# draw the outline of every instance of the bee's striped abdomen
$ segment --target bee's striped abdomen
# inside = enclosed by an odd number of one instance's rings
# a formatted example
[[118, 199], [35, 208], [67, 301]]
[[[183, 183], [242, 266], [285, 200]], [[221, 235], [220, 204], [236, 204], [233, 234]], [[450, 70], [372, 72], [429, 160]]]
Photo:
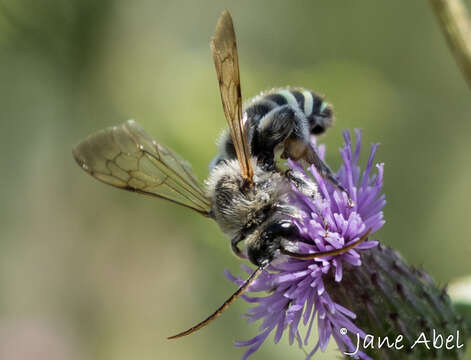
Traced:
[[301, 88], [278, 88], [264, 92], [250, 100], [246, 106], [245, 111], [250, 122], [257, 123], [267, 114], [276, 108], [287, 105], [303, 114], [308, 120], [310, 127], [310, 132], [315, 135], [323, 133], [326, 129], [332, 125], [333, 119], [333, 114], [331, 106], [320, 96], [312, 91]]
[[[245, 123], [247, 140], [250, 146], [251, 155], [257, 157], [259, 163], [263, 164], [268, 168], [272, 168], [274, 164], [274, 150], [277, 145], [283, 143], [288, 139], [297, 142], [308, 144], [310, 140], [310, 135], [317, 135], [323, 133], [333, 123], [333, 114], [331, 106], [320, 96], [312, 91], [301, 88], [277, 88], [262, 93], [249, 100], [244, 106], [244, 111], [247, 120]], [[223, 160], [236, 158], [236, 152], [229, 132], [224, 132], [219, 141], [220, 154], [210, 164], [211, 169]]]

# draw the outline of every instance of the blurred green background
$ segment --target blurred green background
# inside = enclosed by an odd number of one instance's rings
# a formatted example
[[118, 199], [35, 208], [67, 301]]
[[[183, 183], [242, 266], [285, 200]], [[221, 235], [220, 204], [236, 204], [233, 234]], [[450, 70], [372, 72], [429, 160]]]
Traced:
[[[207, 176], [207, 164], [216, 153], [215, 140], [225, 124], [208, 43], [220, 12], [227, 7], [233, 15], [239, 44], [242, 90], [245, 99], [273, 86], [296, 85], [318, 90], [336, 107], [337, 123], [322, 140], [328, 147], [327, 161], [335, 170], [340, 162], [341, 129], [363, 128], [365, 143], [381, 142], [377, 160], [385, 162], [386, 224], [376, 238], [400, 251], [411, 264], [422, 265], [442, 284], [470, 272], [470, 212], [471, 94], [450, 54], [427, 1], [239, 1], [236, 5], [231, 1], [3, 0], [0, 4], [0, 159], [2, 171], [0, 233], [0, 359], [22, 359], [239, 359], [243, 351], [232, 346], [234, 340], [251, 338], [258, 329], [239, 316], [249, 307], [241, 301], [208, 328], [188, 338], [170, 342], [165, 337], [188, 327], [214, 310], [235, 288], [222, 274], [226, 267], [239, 274], [240, 261], [231, 254], [227, 241], [215, 224], [176, 206], [107, 187], [88, 176], [73, 162], [71, 147], [90, 133], [134, 117], [151, 135], [189, 159], [201, 180]], [[253, 359], [303, 358], [301, 350], [288, 347], [285, 340], [275, 346], [270, 338]], [[332, 359], [339, 355], [331, 343], [330, 350], [317, 358]]]

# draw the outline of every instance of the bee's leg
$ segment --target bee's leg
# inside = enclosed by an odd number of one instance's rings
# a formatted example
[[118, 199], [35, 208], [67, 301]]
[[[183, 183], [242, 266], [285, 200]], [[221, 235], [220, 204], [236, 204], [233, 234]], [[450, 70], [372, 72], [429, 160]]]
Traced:
[[260, 119], [254, 132], [251, 143], [252, 154], [257, 156], [259, 163], [264, 167], [270, 169], [275, 169], [275, 162], [274, 158], [276, 146], [283, 143], [293, 132], [296, 126], [296, 110], [288, 105], [284, 105], [275, 108]]
[[[290, 137], [285, 142], [285, 149], [282, 155], [283, 158], [290, 158], [294, 160], [302, 160], [310, 164], [314, 165], [317, 170], [322, 177], [326, 179], [339, 190], [348, 194], [346, 190], [339, 182], [332, 171], [324, 161], [320, 158], [315, 150], [308, 141], [308, 144], [302, 139]], [[353, 206], [353, 203], [349, 196], [349, 202], [350, 206]]]
[[315, 167], [321, 176], [329, 181], [342, 192], [346, 192], [346, 189], [340, 184], [330, 168], [328, 166], [318, 155], [314, 148], [310, 144], [305, 156], [305, 161], [315, 166]]
[[334, 174], [323, 160], [317, 154], [310, 141], [310, 124], [308, 119], [301, 113], [288, 105], [284, 105], [274, 109], [260, 120], [258, 127], [258, 138], [261, 139], [260, 144], [263, 140], [263, 147], [259, 146], [259, 153], [270, 153], [273, 162], [274, 150], [275, 146], [283, 142], [284, 144], [284, 150], [281, 157], [285, 159], [289, 158], [293, 160], [303, 160], [310, 164], [314, 165], [322, 177], [330, 181], [335, 187], [344, 192], [346, 192], [345, 188], [339, 183]]
[[299, 171], [295, 169], [290, 168], [285, 171], [285, 176], [290, 182], [292, 184], [296, 187], [298, 191], [308, 196], [313, 199], [318, 195], [318, 189], [316, 183], [311, 179], [307, 178], [304, 174]]
[[238, 244], [244, 240], [244, 239], [243, 235], [241, 235], [234, 237], [231, 241], [231, 247], [234, 254], [240, 258], [245, 259], [247, 258], [238, 247]]

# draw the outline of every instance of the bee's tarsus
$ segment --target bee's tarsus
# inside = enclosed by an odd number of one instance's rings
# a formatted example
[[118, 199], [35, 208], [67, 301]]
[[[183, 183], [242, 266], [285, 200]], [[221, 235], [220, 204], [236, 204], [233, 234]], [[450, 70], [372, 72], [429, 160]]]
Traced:
[[355, 205], [355, 203], [348, 194], [347, 192], [347, 205], [349, 208], [353, 208]]
[[327, 176], [327, 177], [330, 182], [339, 190], [347, 195], [347, 206], [351, 208], [355, 207], [355, 203], [350, 196], [349, 192], [344, 188], [334, 176], [330, 175]]

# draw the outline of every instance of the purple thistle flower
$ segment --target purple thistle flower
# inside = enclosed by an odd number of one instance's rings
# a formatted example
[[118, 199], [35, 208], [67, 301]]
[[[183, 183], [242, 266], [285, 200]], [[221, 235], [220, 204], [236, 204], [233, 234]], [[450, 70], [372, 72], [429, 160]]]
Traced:
[[[246, 315], [251, 323], [261, 319], [260, 333], [249, 341], [236, 342], [236, 346], [249, 347], [243, 356], [244, 360], [258, 349], [268, 336], [275, 330], [274, 340], [277, 344], [287, 330], [290, 345], [296, 341], [300, 344], [308, 345], [314, 322], [317, 318], [318, 339], [311, 352], [305, 358], [310, 359], [317, 350], [325, 350], [332, 336], [341, 351], [354, 351], [355, 347], [349, 336], [341, 334], [340, 329], [345, 328], [350, 333], [357, 333], [363, 338], [366, 334], [354, 324], [355, 314], [332, 300], [324, 285], [324, 279], [331, 277], [341, 286], [343, 262], [355, 266], [361, 266], [359, 251], [365, 250], [376, 246], [378, 241], [364, 241], [351, 250], [339, 255], [306, 260], [282, 257], [270, 265], [249, 288], [249, 292], [267, 291], [268, 295], [258, 297], [242, 296], [246, 301], [254, 305]], [[301, 209], [302, 217], [294, 220], [302, 238], [297, 244], [296, 253], [312, 253], [337, 249], [359, 239], [368, 231], [372, 234], [384, 225], [382, 209], [385, 204], [385, 196], [381, 194], [383, 182], [383, 164], [376, 164], [376, 174], [371, 174], [377, 145], [372, 145], [368, 161], [363, 173], [358, 165], [361, 146], [361, 131], [355, 130], [356, 146], [353, 148], [349, 132], [344, 132], [345, 145], [340, 151], [343, 163], [337, 174], [340, 184], [345, 187], [354, 202], [353, 206], [349, 203], [347, 195], [339, 191], [321, 177], [313, 166], [306, 172], [296, 163], [289, 160], [289, 165], [293, 170], [301, 172], [306, 178], [313, 177], [318, 186], [319, 196], [313, 199], [293, 189], [292, 202]], [[298, 328], [301, 321], [308, 327], [303, 341]], [[227, 278], [240, 285], [244, 282], [226, 271]], [[371, 359], [365, 353], [358, 352], [358, 358]], [[244, 265], [243, 270], [250, 274], [254, 270]], [[320, 157], [324, 157], [324, 146], [318, 149]]]

